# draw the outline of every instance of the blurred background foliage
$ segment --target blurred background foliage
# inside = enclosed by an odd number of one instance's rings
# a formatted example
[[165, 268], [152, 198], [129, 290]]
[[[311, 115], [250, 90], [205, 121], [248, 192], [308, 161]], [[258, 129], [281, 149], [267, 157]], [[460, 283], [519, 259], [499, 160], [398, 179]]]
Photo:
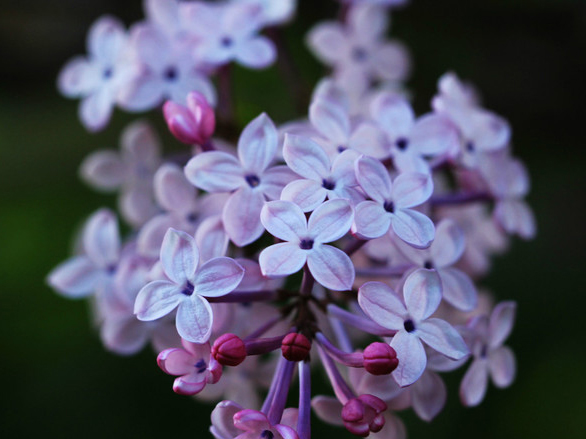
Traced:
[[[128, 24], [142, 18], [140, 0], [3, 0], [0, 16], [0, 171], [0, 345], [3, 357], [0, 363], [0, 433], [1, 437], [109, 438], [128, 437], [206, 437], [211, 408], [171, 392], [172, 379], [159, 370], [149, 349], [134, 358], [121, 358], [104, 351], [90, 322], [86, 302], [65, 301], [50, 290], [43, 281], [48, 271], [70, 254], [72, 233], [85, 217], [102, 205], [115, 206], [114, 198], [93, 193], [77, 177], [78, 164], [90, 152], [103, 147], [117, 147], [120, 129], [134, 117], [117, 111], [109, 128], [94, 136], [83, 130], [76, 116], [77, 102], [59, 97], [54, 83], [60, 67], [73, 55], [85, 52], [85, 33], [93, 21], [103, 13], [115, 14]], [[457, 0], [413, 0], [410, 6], [393, 14], [391, 34], [407, 43], [413, 53], [414, 69], [410, 85], [418, 111], [427, 111], [438, 77], [449, 69], [474, 82], [482, 92], [487, 107], [507, 117], [514, 128], [514, 152], [527, 163], [534, 182], [530, 200], [539, 223], [539, 237], [531, 243], [515, 241], [509, 253], [495, 261], [493, 273], [483, 283], [499, 298], [519, 301], [518, 323], [509, 342], [518, 356], [518, 379], [512, 387], [501, 392], [492, 387], [480, 408], [466, 409], [460, 406], [456, 390], [463, 371], [446, 375], [450, 393], [445, 410], [430, 424], [418, 420], [410, 413], [404, 413], [410, 438], [583, 438], [586, 427], [586, 358], [584, 326], [586, 303], [583, 279], [586, 218], [584, 206], [586, 38], [586, 3], [579, 0], [492, 0], [488, 2]], [[280, 79], [277, 66], [259, 73], [236, 69], [235, 76], [238, 115], [243, 123], [264, 110], [279, 123], [297, 116], [289, 86]], [[298, 20], [283, 30], [293, 58], [303, 75], [304, 87], [309, 90], [324, 71], [303, 46], [303, 36], [316, 20], [334, 16], [337, 5], [332, 0], [300, 0]], [[315, 437], [348, 433], [315, 423]], [[156, 111], [146, 116], [162, 128], [162, 119]]]

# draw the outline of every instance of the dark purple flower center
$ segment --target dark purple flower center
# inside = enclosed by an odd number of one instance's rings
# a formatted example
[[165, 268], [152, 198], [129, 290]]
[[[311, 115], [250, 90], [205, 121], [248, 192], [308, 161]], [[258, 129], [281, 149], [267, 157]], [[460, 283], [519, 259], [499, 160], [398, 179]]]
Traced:
[[111, 264], [106, 267], [106, 271], [109, 275], [113, 275], [116, 271], [116, 268], [117, 270], [116, 264]]
[[386, 201], [383, 206], [385, 210], [386, 211], [390, 213], [394, 213], [395, 209], [395, 206], [393, 201]]
[[110, 67], [108, 67], [103, 70], [103, 78], [107, 80], [108, 79], [110, 79], [113, 75], [113, 69]]
[[258, 186], [260, 183], [260, 179], [257, 175], [251, 174], [244, 177], [248, 185], [253, 188]]
[[343, 145], [340, 145], [337, 147], [337, 151], [340, 153], [344, 152], [347, 148]]
[[335, 182], [331, 181], [332, 180], [323, 179], [322, 182], [322, 187], [326, 189], [327, 190], [332, 190], [334, 189], [336, 185]]
[[223, 36], [220, 41], [222, 46], [228, 48], [226, 47], [230, 47], [233, 43], [233, 41], [231, 37], [229, 36]]
[[269, 430], [265, 430], [263, 431], [262, 431], [260, 436], [264, 439], [272, 439], [274, 438], [274, 434], [270, 431]]
[[488, 353], [488, 347], [485, 343], [485, 345], [483, 345], [480, 353], [480, 357], [484, 359], [485, 358], [487, 357]]
[[178, 75], [178, 72], [175, 66], [168, 66], [165, 70], [163, 74], [165, 79], [169, 81], [173, 81], [177, 79]]
[[470, 141], [468, 141], [465, 146], [466, 150], [471, 153], [475, 151], [475, 146], [474, 142]]
[[202, 359], [200, 360], [193, 366], [197, 369], [198, 373], [202, 373], [206, 370], [207, 366], [206, 361]]
[[399, 150], [404, 151], [406, 150], [409, 144], [409, 140], [407, 138], [401, 137], [396, 140], [396, 145]]
[[423, 267], [426, 269], [430, 270], [434, 268], [432, 261], [428, 260], [427, 259], [424, 263]]
[[314, 242], [312, 239], [302, 239], [299, 244], [300, 248], [305, 250], [309, 250], [313, 248]]
[[194, 286], [191, 282], [187, 281], [181, 293], [187, 296], [191, 296], [193, 294], [194, 290]]
[[367, 50], [361, 47], [355, 47], [352, 52], [352, 56], [354, 60], [358, 62], [362, 62], [366, 60], [368, 58], [368, 54]]
[[411, 319], [407, 319], [409, 320], [404, 321], [404, 329], [409, 333], [413, 332], [416, 328], [414, 323]]
[[189, 223], [193, 223], [197, 222], [198, 218], [199, 218], [197, 214], [194, 212], [190, 212], [186, 217], [186, 219]]

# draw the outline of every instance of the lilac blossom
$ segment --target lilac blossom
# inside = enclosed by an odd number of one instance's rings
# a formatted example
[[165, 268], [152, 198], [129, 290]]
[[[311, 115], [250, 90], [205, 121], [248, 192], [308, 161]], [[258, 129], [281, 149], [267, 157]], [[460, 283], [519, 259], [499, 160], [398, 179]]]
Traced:
[[135, 313], [140, 320], [149, 321], [159, 319], [177, 308], [176, 328], [183, 339], [196, 343], [203, 343], [209, 339], [213, 322], [212, 310], [206, 298], [223, 296], [236, 288], [244, 274], [244, 269], [231, 258], [214, 258], [198, 267], [199, 251], [192, 236], [170, 228], [163, 241], [161, 249], [161, 259], [163, 270], [169, 280], [154, 281], [148, 284], [139, 292], [135, 304]]

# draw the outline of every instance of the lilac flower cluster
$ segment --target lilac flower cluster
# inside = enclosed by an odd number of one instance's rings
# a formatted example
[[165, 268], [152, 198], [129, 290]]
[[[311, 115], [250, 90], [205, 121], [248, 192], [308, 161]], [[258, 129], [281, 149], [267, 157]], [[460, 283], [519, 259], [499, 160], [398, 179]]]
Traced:
[[[497, 388], [511, 385], [515, 375], [515, 354], [503, 344], [513, 328], [516, 305], [511, 301], [494, 304], [490, 295], [478, 292], [477, 285], [489, 270], [492, 256], [505, 250], [512, 234], [528, 240], [535, 235], [535, 221], [524, 199], [530, 187], [526, 170], [511, 152], [511, 130], [506, 120], [481, 106], [475, 90], [451, 72], [441, 77], [428, 114], [416, 115], [403, 84], [411, 64], [403, 44], [386, 40], [389, 8], [405, 1], [346, 1], [341, 20], [320, 23], [309, 32], [307, 42], [314, 54], [331, 68], [331, 74], [316, 86], [306, 118], [278, 126], [263, 112], [246, 125], [237, 139], [221, 139], [215, 131], [216, 92], [209, 78], [233, 61], [251, 68], [262, 68], [276, 60], [276, 46], [259, 31], [293, 18], [295, 1], [232, 0], [214, 3], [145, 0], [146, 19], [126, 31], [114, 17], [100, 18], [88, 32], [88, 57], [71, 60], [60, 74], [59, 87], [66, 96], [82, 98], [79, 118], [90, 131], [105, 127], [114, 104], [132, 112], [161, 107], [170, 132], [181, 142], [193, 145], [188, 157], [165, 156], [154, 130], [143, 120], [129, 125], [122, 134], [120, 152], [106, 150], [93, 153], [81, 164], [81, 177], [95, 189], [118, 192], [120, 215], [132, 231], [121, 237], [116, 213], [102, 208], [89, 217], [81, 234], [78, 254], [55, 268], [48, 277], [49, 284], [65, 298], [91, 297], [103, 344], [113, 352], [130, 356], [151, 342], [161, 370], [175, 377], [174, 392], [219, 402], [211, 415], [211, 432], [217, 439], [246, 438], [310, 439], [310, 412], [359, 436], [402, 438], [407, 434], [397, 412], [411, 407], [421, 419], [429, 421], [442, 410], [448, 393], [440, 374], [470, 365], [460, 385], [461, 402], [468, 407], [481, 403], [490, 377]], [[311, 394], [311, 370], [321, 368], [326, 373], [335, 397]], [[299, 394], [297, 407], [285, 408], [297, 370]]]

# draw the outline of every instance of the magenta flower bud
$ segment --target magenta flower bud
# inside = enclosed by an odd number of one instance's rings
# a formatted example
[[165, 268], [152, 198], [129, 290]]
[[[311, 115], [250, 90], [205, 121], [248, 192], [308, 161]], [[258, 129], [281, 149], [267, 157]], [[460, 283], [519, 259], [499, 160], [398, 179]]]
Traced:
[[213, 344], [211, 352], [212, 357], [222, 365], [227, 366], [236, 366], [243, 362], [246, 357], [246, 348], [244, 343], [241, 338], [240, 338], [234, 334], [226, 333], [219, 337]]
[[342, 419], [345, 427], [353, 434], [364, 437], [368, 436], [372, 432], [378, 432], [383, 428], [385, 421], [382, 414], [387, 408], [386, 402], [372, 395], [366, 394], [349, 400], [344, 406], [342, 410]]
[[385, 375], [390, 373], [397, 368], [399, 361], [395, 350], [388, 344], [380, 342], [374, 342], [365, 348], [363, 355], [364, 359], [364, 367], [367, 372], [374, 375]]
[[307, 337], [300, 333], [288, 333], [283, 339], [281, 347], [282, 354], [285, 359], [295, 362], [304, 361], [309, 354], [311, 347], [311, 343]]
[[167, 101], [163, 107], [164, 116], [168, 126], [173, 135], [181, 142], [189, 144], [197, 144], [202, 145], [206, 143], [212, 135], [215, 129], [215, 116], [214, 111], [204, 96], [200, 92], [192, 91], [187, 96], [187, 107], [172, 101]]

